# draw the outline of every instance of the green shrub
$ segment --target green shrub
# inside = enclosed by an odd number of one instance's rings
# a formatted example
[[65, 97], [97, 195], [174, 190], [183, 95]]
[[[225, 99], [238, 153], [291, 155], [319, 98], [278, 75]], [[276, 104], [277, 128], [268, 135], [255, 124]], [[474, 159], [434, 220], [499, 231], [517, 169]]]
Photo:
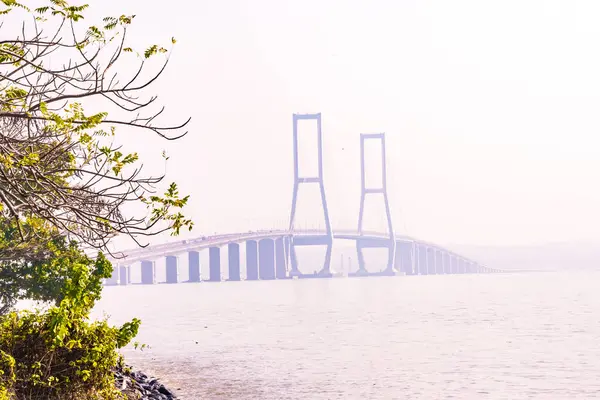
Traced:
[[118, 349], [126, 345], [137, 334], [140, 322], [136, 319], [119, 327], [110, 326], [106, 320], [89, 321], [89, 313], [102, 291], [102, 278], [109, 277], [113, 267], [101, 253], [95, 260], [90, 258], [80, 251], [76, 242], [62, 248], [54, 248], [55, 256], [51, 263], [57, 263], [56, 268], [68, 268], [70, 275], [65, 277], [56, 303], [46, 311], [15, 311], [0, 317], [0, 400], [73, 399], [99, 399], [112, 400], [123, 396], [115, 387], [113, 371], [121, 360]]
[[137, 332], [139, 321], [134, 321], [119, 328], [110, 326], [106, 321], [88, 322], [81, 318], [69, 320], [68, 327], [63, 331], [59, 341], [55, 333], [56, 318], [63, 311], [58, 307], [45, 312], [13, 312], [1, 318], [0, 326], [0, 399], [116, 399], [120, 395], [115, 386], [113, 369], [121, 361], [117, 349], [128, 342]]

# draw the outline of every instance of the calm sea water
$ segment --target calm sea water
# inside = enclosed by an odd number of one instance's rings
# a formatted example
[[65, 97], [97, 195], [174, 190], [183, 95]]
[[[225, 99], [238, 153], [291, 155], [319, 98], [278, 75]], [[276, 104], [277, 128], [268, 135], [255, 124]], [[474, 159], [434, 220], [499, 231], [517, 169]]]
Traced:
[[105, 312], [116, 324], [136, 316], [144, 321], [138, 340], [152, 347], [143, 351], [126, 350], [126, 358], [137, 367], [150, 371], [164, 380], [185, 399], [562, 399], [600, 399], [600, 273], [585, 272], [373, 278], [256, 282], [234, 282], [122, 287], [108, 287], [96, 310], [97, 316]]

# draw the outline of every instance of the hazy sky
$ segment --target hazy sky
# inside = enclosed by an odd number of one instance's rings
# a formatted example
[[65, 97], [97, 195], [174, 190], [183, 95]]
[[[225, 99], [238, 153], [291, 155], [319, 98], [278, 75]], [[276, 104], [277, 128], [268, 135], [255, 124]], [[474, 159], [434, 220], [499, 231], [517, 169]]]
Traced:
[[[323, 118], [325, 184], [333, 227], [356, 227], [359, 201], [359, 135], [362, 131], [387, 133], [388, 185], [395, 231], [444, 244], [522, 244], [552, 241], [598, 241], [600, 214], [600, 148], [600, 1], [559, 1], [409, 0], [371, 1], [328, 0], [174, 1], [153, 8], [154, 1], [92, 1], [91, 13], [138, 14], [129, 36], [140, 45], [178, 38], [169, 68], [155, 88], [173, 120], [191, 115], [190, 136], [172, 144], [139, 135], [126, 140], [132, 146], [148, 146], [146, 154], [155, 153], [159, 172], [163, 168], [158, 152], [165, 147], [171, 156], [167, 168], [168, 178], [179, 182], [183, 191], [193, 195], [188, 212], [198, 223], [192, 235], [283, 226], [289, 215], [292, 191], [292, 112], [322, 112]], [[322, 221], [317, 192], [306, 189], [299, 202], [299, 224], [310, 226]], [[372, 227], [384, 227], [383, 210], [375, 207], [366, 214]], [[302, 140], [302, 151], [310, 150], [308, 140]], [[378, 161], [370, 157], [369, 167], [376, 167]]]

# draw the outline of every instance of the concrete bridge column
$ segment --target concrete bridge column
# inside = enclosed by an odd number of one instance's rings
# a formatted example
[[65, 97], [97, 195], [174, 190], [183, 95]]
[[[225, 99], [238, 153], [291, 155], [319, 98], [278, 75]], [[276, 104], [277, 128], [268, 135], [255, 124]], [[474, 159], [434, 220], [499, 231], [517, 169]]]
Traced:
[[259, 276], [258, 271], [258, 244], [255, 240], [250, 240], [246, 242], [246, 280], [258, 280]]
[[271, 280], [275, 278], [275, 247], [273, 239], [263, 239], [259, 241], [259, 278], [262, 280]]
[[400, 272], [403, 272], [407, 275], [412, 275], [413, 273], [414, 253], [413, 255], [414, 250], [413, 243], [397, 242], [396, 246], [395, 265], [395, 269]]
[[124, 265], [120, 265], [122, 266], [119, 266], [119, 284], [124, 286], [129, 284], [129, 272], [128, 274], [129, 267]]
[[155, 261], [145, 260], [141, 262], [141, 284], [155, 284], [156, 282]]
[[429, 247], [426, 248], [427, 260], [427, 266], [428, 274], [434, 274], [436, 273], [435, 258], [435, 252], [433, 248]]
[[448, 264], [447, 253], [446, 251], [442, 251], [441, 256], [442, 262], [442, 266], [443, 274], [447, 274], [448, 272]]
[[166, 267], [166, 283], [172, 284], [179, 283], [178, 256], [170, 255], [165, 257]]
[[286, 251], [285, 246], [286, 246], [284, 237], [281, 237], [275, 240], [275, 250], [276, 272], [276, 279], [285, 279], [287, 276], [287, 262]]
[[189, 278], [189, 282], [201, 282], [200, 263], [200, 256], [198, 251], [188, 251], [188, 262]]
[[297, 256], [295, 249], [294, 243], [294, 238], [290, 236], [290, 246], [289, 250], [290, 258], [290, 262], [291, 268], [289, 274], [290, 277], [298, 277], [302, 276], [302, 274], [299, 270]]
[[366, 268], [366, 265], [364, 257], [364, 253], [363, 253], [361, 244], [359, 240], [356, 241], [357, 253], [357, 260], [358, 268], [356, 274], [356, 275], [361, 276], [368, 276], [369, 274]]
[[409, 249], [411, 260], [410, 258], [410, 262], [411, 263], [406, 266], [411, 268], [411, 274], [414, 275], [418, 275], [417, 256], [417, 252], [415, 243], [411, 243], [410, 251]]
[[402, 264], [403, 250], [401, 244], [402, 243], [397, 243], [396, 246], [396, 252], [394, 260], [394, 269], [399, 272], [403, 271]]
[[241, 281], [240, 266], [240, 247], [238, 243], [229, 243], [228, 248], [229, 280], [232, 281]]
[[106, 279], [105, 284], [111, 286], [120, 284], [119, 283], [119, 269], [118, 265], [114, 264], [113, 263], [113, 268], [111, 277]]
[[436, 273], [438, 274], [442, 274], [444, 273], [443, 262], [443, 255], [442, 251], [438, 249], [435, 253], [436, 255]]
[[420, 274], [419, 255], [419, 246], [415, 243], [413, 243], [413, 271], [414, 275], [418, 275]]
[[424, 245], [419, 245], [419, 274], [422, 275], [428, 275], [429, 273], [427, 258], [427, 247]]
[[209, 247], [209, 281], [214, 282], [221, 282], [221, 266], [220, 247]]
[[414, 253], [415, 257], [414, 262], [414, 271], [415, 275], [419, 275], [422, 274], [421, 253], [420, 245], [419, 245], [415, 243], [414, 246]]
[[289, 270], [291, 265], [291, 242], [292, 238], [290, 237], [285, 237], [284, 240], [285, 247], [286, 263], [286, 269]]
[[459, 260], [457, 256], [455, 254], [453, 257], [453, 274], [458, 274], [459, 272]]
[[458, 258], [458, 263], [457, 261], [458, 267], [458, 273], [460, 274], [464, 274], [465, 272], [465, 263], [463, 259], [462, 258]]

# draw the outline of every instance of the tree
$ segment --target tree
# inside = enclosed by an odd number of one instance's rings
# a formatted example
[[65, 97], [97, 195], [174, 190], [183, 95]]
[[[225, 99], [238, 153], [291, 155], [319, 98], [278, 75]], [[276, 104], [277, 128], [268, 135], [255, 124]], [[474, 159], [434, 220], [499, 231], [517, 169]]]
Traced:
[[[170, 230], [177, 235], [182, 228], [192, 229], [192, 222], [181, 213], [189, 198], [180, 196], [173, 182], [161, 197], [154, 190], [163, 177], [148, 177], [143, 174], [136, 153], [126, 154], [112, 144], [118, 128], [140, 129], [172, 141], [182, 136], [189, 119], [180, 124], [162, 125], [156, 123], [164, 108], [151, 112], [157, 96], [142, 98], [145, 91], [161, 74], [169, 61], [166, 57], [157, 73], [144, 79], [144, 66], [151, 57], [168, 51], [154, 44], [139, 56], [139, 69], [122, 84], [116, 73], [121, 57], [137, 55], [126, 43], [126, 33], [135, 16], [106, 17], [101, 26], [83, 26], [85, 5], [73, 6], [63, 0], [44, 0], [46, 5], [33, 10], [15, 0], [0, 0], [0, 14], [4, 19], [0, 25], [0, 399], [93, 398], [110, 400], [122, 397], [115, 385], [113, 370], [122, 359], [117, 350], [127, 344], [137, 333], [141, 321], [135, 319], [118, 327], [110, 326], [106, 320], [90, 321], [89, 314], [102, 292], [102, 279], [110, 276], [113, 267], [103, 254], [114, 235], [127, 235], [137, 241], [142, 237]], [[47, 311], [5, 313], [20, 297], [53, 302]], [[20, 12], [28, 18], [14, 35], [4, 35], [6, 26], [16, 20]], [[147, 213], [130, 216], [123, 208], [129, 203], [146, 205]], [[85, 253], [82, 246], [99, 251], [95, 258]], [[83, 111], [90, 106], [103, 109], [92, 113]], [[55, 60], [65, 60], [59, 66]]]
[[[138, 242], [140, 237], [156, 234], [170, 229], [176, 234], [183, 228], [191, 228], [193, 223], [181, 214], [180, 210], [186, 203], [189, 197], [180, 197], [176, 185], [171, 183], [163, 197], [155, 194], [156, 185], [164, 178], [144, 176], [136, 153], [125, 153], [111, 142], [120, 128], [144, 130], [170, 140], [182, 137], [189, 120], [173, 125], [162, 125], [157, 122], [165, 107], [156, 108], [157, 96], [149, 96], [144, 93], [161, 75], [168, 63], [167, 56], [156, 73], [149, 76], [145, 73], [148, 59], [169, 52], [163, 47], [153, 44], [140, 55], [127, 45], [127, 32], [135, 16], [106, 17], [100, 25], [83, 26], [87, 5], [75, 6], [64, 0], [48, 0], [46, 6], [31, 10], [15, 0], [0, 0], [6, 6], [0, 13], [14, 21], [20, 11], [30, 18], [14, 36], [0, 40], [0, 211], [5, 224], [17, 230], [18, 241], [42, 245], [57, 234], [75, 238], [84, 245], [106, 251], [108, 242], [116, 235], [124, 233]], [[121, 79], [117, 71], [123, 57], [139, 60], [139, 67], [128, 79]], [[128, 215], [123, 210], [124, 204], [142, 202], [148, 207], [148, 212], [140, 215]], [[13, 259], [25, 256], [13, 247], [0, 244], [0, 260]], [[83, 106], [101, 107], [102, 111], [87, 113]], [[26, 229], [29, 224], [45, 229]]]
[[[155, 193], [164, 176], [146, 176], [135, 152], [127, 153], [113, 143], [122, 129], [141, 130], [173, 141], [184, 135], [189, 119], [177, 124], [157, 123], [166, 107], [156, 105], [157, 97], [145, 93], [164, 71], [169, 61], [167, 48], [153, 44], [140, 54], [127, 45], [126, 36], [135, 16], [106, 17], [97, 25], [85, 24], [84, 13], [88, 5], [74, 6], [63, 0], [44, 0], [46, 5], [33, 10], [17, 0], [0, 0], [0, 18], [5, 18], [0, 27], [0, 304], [9, 307], [16, 299], [24, 297], [43, 300], [60, 299], [62, 283], [71, 272], [69, 263], [55, 263], [57, 254], [64, 254], [74, 240], [80, 246], [106, 253], [108, 242], [117, 235], [127, 235], [141, 245], [141, 238], [170, 230], [174, 235], [194, 224], [181, 213], [189, 198], [180, 196], [176, 184], [170, 183], [163, 196]], [[122, 70], [121, 59], [130, 66], [132, 60], [138, 62], [138, 68], [123, 79], [117, 71]], [[124, 212], [129, 203], [145, 205], [146, 211], [138, 214]], [[148, 75], [147, 68], [158, 55], [165, 55], [155, 73]], [[23, 16], [23, 24], [13, 33], [6, 25], [17, 20]]]

